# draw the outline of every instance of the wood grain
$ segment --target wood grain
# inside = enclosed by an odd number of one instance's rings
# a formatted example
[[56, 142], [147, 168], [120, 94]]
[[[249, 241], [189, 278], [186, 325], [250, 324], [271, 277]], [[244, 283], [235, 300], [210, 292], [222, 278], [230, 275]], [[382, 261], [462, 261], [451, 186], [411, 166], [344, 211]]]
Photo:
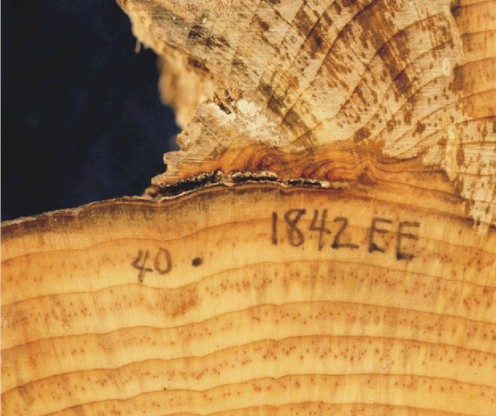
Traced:
[[393, 0], [260, 1], [118, 0], [130, 18], [136, 38], [159, 54], [163, 70], [161, 84], [164, 97], [177, 111], [179, 123], [186, 129], [177, 137], [181, 150], [164, 155], [168, 170], [153, 179], [154, 186], [162, 190], [179, 180], [218, 170], [225, 173], [270, 171], [284, 180], [299, 178], [322, 180], [356, 179], [370, 166], [380, 169], [385, 165], [413, 159], [428, 169], [443, 169], [467, 202], [466, 211], [485, 229], [496, 216], [496, 9], [496, 0]]
[[496, 409], [496, 0], [340, 0], [318, 1], [288, 0], [118, 0], [132, 22], [137, 39], [157, 52], [163, 72], [160, 82], [165, 98], [174, 106], [183, 129], [178, 139], [181, 149], [166, 155], [167, 171], [156, 177], [143, 197], [119, 199], [2, 223], [2, 415], [65, 415], [495, 415]]
[[[409, 189], [392, 194], [393, 182], [322, 189], [265, 183], [215, 185], [157, 202], [135, 198], [109, 201], [4, 224], [2, 251], [2, 409], [4, 415], [195, 415], [306, 415], [325, 414], [348, 415], [493, 415], [496, 408], [496, 233], [493, 226], [484, 237], [476, 232], [473, 221], [463, 216], [463, 200], [445, 191], [429, 191], [432, 199], [408, 199]], [[305, 209], [294, 230], [284, 218], [288, 211]], [[328, 232], [318, 231], [325, 211]], [[347, 224], [332, 248], [344, 222], [335, 218], [347, 218]], [[399, 223], [419, 224], [399, 231]], [[401, 252], [414, 258], [398, 258], [398, 237]], [[150, 269], [143, 274], [140, 265]]]

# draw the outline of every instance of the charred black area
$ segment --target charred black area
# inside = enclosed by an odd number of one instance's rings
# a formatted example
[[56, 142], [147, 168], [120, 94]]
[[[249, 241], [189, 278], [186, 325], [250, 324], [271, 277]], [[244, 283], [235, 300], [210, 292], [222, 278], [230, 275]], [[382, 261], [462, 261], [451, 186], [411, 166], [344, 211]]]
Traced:
[[302, 178], [289, 179], [285, 180], [280, 178], [275, 174], [267, 173], [238, 172], [227, 175], [220, 171], [203, 174], [180, 181], [173, 184], [160, 187], [156, 187], [154, 194], [153, 199], [160, 199], [164, 197], [171, 197], [195, 191], [199, 189], [216, 185], [220, 185], [229, 186], [242, 184], [269, 183], [273, 183], [288, 187], [300, 186], [301, 187], [322, 188], [326, 187], [323, 182], [317, 180]]

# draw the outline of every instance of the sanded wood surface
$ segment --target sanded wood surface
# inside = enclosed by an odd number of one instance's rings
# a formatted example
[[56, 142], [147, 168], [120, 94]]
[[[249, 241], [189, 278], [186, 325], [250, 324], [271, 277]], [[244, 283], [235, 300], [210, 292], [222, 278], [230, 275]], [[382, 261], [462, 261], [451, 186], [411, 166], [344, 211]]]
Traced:
[[[403, 191], [393, 182], [357, 183], [352, 186], [339, 185], [326, 189], [265, 183], [213, 186], [161, 202], [132, 199], [110, 201], [4, 224], [2, 252], [2, 410], [4, 415], [175, 415], [198, 414], [233, 415], [495, 415], [496, 409], [496, 235], [494, 228], [481, 236], [463, 213], [463, 200], [449, 191], [448, 181], [438, 174], [438, 191], [405, 185]], [[408, 198], [412, 191], [423, 198]]]
[[162, 73], [160, 83], [165, 99], [172, 103], [184, 129], [177, 139], [181, 150], [166, 155], [167, 169], [140, 198], [125, 198], [2, 224], [2, 415], [69, 415], [496, 415], [496, 0], [341, 0], [319, 1], [287, 0], [119, 0], [139, 41], [158, 52]]

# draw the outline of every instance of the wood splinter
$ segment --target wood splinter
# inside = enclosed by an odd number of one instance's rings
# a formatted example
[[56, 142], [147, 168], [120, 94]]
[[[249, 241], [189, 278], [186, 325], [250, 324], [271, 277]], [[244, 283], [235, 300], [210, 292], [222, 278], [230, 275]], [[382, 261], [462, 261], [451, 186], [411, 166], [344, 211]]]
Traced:
[[142, 197], [127, 197], [2, 223], [2, 415], [61, 415], [495, 415], [496, 402], [496, 1], [464, 0], [251, 1], [119, 0], [119, 4], [130, 17], [137, 40], [158, 53], [161, 67], [160, 88], [165, 100], [174, 107], [183, 132], [178, 137], [181, 150], [164, 155], [167, 167]]

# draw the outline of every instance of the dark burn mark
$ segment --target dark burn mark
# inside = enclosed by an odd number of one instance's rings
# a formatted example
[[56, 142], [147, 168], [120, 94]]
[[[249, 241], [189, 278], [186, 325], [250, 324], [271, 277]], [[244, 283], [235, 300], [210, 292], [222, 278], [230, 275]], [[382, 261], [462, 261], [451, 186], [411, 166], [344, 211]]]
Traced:
[[188, 57], [188, 64], [207, 73], [209, 72], [208, 68], [202, 63], [198, 60], [192, 57]]
[[248, 183], [252, 183], [257, 181], [270, 182], [277, 182], [280, 180], [275, 176], [264, 176], [259, 179], [254, 174], [250, 173], [236, 173], [238, 174], [233, 174], [231, 177], [232, 182], [236, 184]]
[[275, 5], [279, 5], [280, 4], [280, 0], [264, 0], [268, 3], [275, 6]]
[[297, 179], [289, 179], [287, 182], [288, 185], [293, 186], [300, 186], [316, 188], [320, 188], [322, 187], [321, 183], [317, 180], [308, 179], [304, 178], [299, 178]]
[[203, 262], [202, 258], [198, 257], [196, 257], [192, 260], [192, 264], [195, 268], [196, 267], [200, 266]]
[[322, 183], [318, 180], [306, 178], [302, 178], [283, 180], [276, 176], [269, 176], [255, 172], [239, 172], [227, 175], [220, 171], [216, 171], [211, 173], [206, 173], [177, 182], [171, 185], [166, 185], [162, 187], [157, 187], [157, 191], [156, 198], [169, 197], [183, 194], [187, 194], [195, 190], [211, 186], [220, 185], [231, 182], [236, 184], [253, 183], [278, 183], [287, 186], [293, 186], [317, 188], [322, 188]]
[[177, 182], [171, 185], [166, 186], [158, 189], [158, 196], [172, 196], [190, 192], [194, 190], [221, 182], [221, 176], [220, 172], [215, 172], [202, 174], [198, 176], [188, 179]]

